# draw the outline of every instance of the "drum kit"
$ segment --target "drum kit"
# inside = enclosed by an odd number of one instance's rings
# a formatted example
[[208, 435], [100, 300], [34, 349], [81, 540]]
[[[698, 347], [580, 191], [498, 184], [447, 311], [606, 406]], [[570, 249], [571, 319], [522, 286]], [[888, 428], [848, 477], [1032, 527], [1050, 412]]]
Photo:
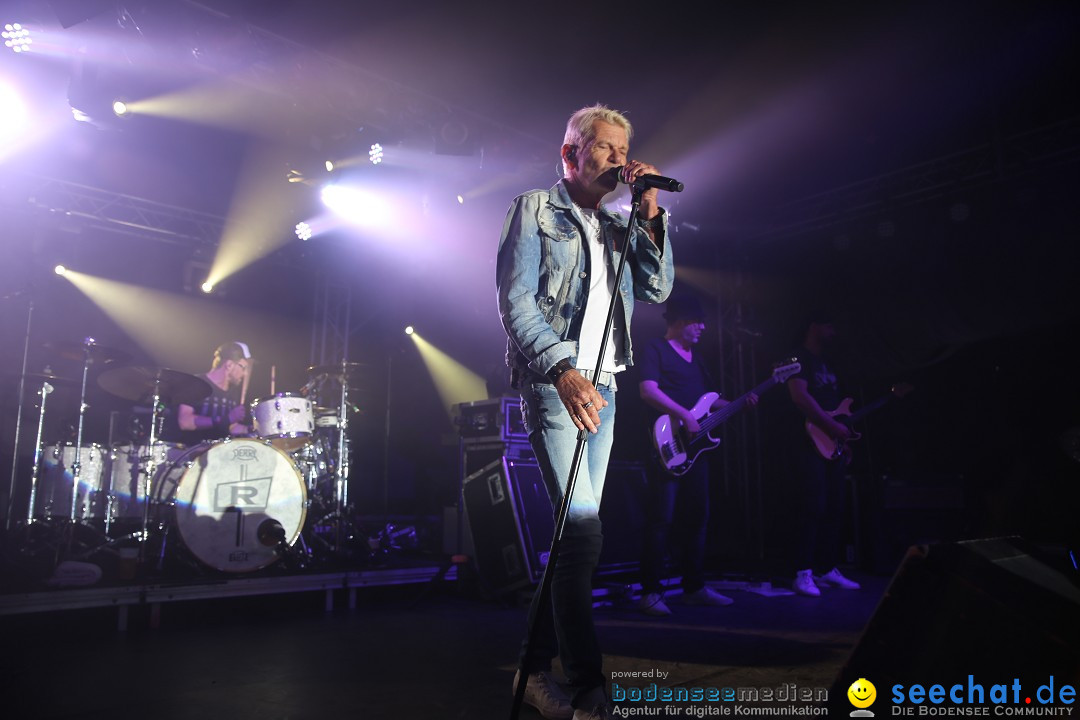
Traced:
[[[39, 383], [37, 433], [25, 519], [19, 521], [28, 539], [21, 551], [59, 563], [65, 560], [94, 562], [108, 556], [129, 561], [110, 565], [129, 569], [117, 576], [128, 580], [140, 572], [161, 575], [178, 564], [198, 572], [247, 573], [273, 565], [298, 570], [355, 558], [365, 548], [352, 524], [348, 495], [350, 456], [348, 430], [350, 413], [356, 410], [348, 395], [356, 386], [361, 364], [344, 362], [308, 368], [309, 382], [297, 393], [284, 392], [250, 402], [252, 436], [224, 438], [186, 446], [160, 439], [166, 408], [180, 404], [196, 405], [212, 393], [207, 380], [168, 368], [118, 365], [127, 354], [101, 346], [90, 337], [77, 346], [56, 344], [45, 346], [67, 358], [82, 361], [82, 384], [48, 373], [26, 375], [27, 382]], [[148, 432], [135, 442], [101, 444], [84, 442], [87, 382], [91, 365], [104, 365], [96, 384], [113, 396], [129, 402], [149, 416]], [[75, 441], [46, 443], [43, 433], [49, 395], [61, 386], [80, 387]], [[318, 399], [332, 396], [337, 406], [320, 406]]]

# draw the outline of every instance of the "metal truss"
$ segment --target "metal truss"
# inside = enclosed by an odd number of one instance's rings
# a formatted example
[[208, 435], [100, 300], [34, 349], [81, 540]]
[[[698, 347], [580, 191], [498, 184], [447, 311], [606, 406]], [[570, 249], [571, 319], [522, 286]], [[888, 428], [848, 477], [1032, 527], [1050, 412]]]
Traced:
[[155, 241], [191, 246], [216, 246], [223, 232], [224, 218], [218, 216], [49, 177], [21, 175], [1, 189], [3, 194], [13, 207], [23, 203], [63, 220]]
[[[721, 467], [720, 480], [729, 503], [738, 503], [738, 512], [733, 516], [741, 518], [741, 527], [726, 524], [728, 530], [737, 535], [725, 539], [725, 544], [739, 543], [742, 557], [758, 561], [764, 557], [763, 514], [763, 471], [760, 426], [757, 413], [742, 412], [720, 426], [721, 451], [709, 460]], [[715, 289], [718, 323], [720, 360], [716, 380], [719, 390], [726, 399], [733, 400], [752, 389], [761, 380], [756, 377], [757, 359], [755, 341], [759, 335], [753, 328], [750, 309], [744, 301], [749, 289], [749, 277], [740, 270], [732, 274], [731, 282], [721, 282]]]
[[911, 166], [804, 198], [780, 207], [770, 214], [773, 220], [771, 226], [750, 241], [759, 242], [806, 234], [929, 201], [963, 191], [1080, 160], [1080, 116], [1065, 120]]

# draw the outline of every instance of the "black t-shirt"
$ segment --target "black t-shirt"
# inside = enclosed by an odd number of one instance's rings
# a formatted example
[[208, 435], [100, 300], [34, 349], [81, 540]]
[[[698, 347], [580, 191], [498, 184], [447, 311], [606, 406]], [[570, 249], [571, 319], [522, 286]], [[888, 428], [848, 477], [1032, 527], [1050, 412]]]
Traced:
[[[649, 342], [640, 355], [635, 352], [635, 365], [638, 369], [640, 382], [650, 380], [657, 382], [660, 389], [673, 400], [685, 408], [692, 408], [704, 393], [708, 391], [711, 383], [708, 373], [697, 353], [693, 354], [692, 361], [688, 362], [674, 350], [666, 338], [657, 338]], [[651, 406], [647, 406], [653, 418], [659, 417], [661, 413]]]
[[207, 378], [205, 374], [201, 378], [207, 381], [211, 387], [211, 394], [193, 406], [196, 415], [211, 417], [214, 421], [214, 427], [201, 430], [184, 431], [179, 428], [178, 421], [179, 406], [172, 407], [163, 425], [162, 434], [164, 440], [192, 446], [210, 440], [222, 439], [229, 436], [229, 425], [228, 416], [232, 409], [240, 404], [239, 388], [232, 388], [228, 391], [223, 390]]
[[806, 380], [808, 392], [824, 411], [831, 411], [836, 409], [842, 398], [839, 391], [837, 377], [827, 366], [822, 357], [816, 355], [805, 347], [800, 347], [794, 354], [801, 366], [800, 372], [790, 378], [789, 382], [796, 378]]

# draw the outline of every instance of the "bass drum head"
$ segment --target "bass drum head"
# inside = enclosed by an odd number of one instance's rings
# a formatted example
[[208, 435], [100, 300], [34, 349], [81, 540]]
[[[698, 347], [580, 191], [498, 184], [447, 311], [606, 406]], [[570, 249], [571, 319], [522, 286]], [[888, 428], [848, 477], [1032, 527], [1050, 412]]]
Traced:
[[306, 517], [307, 501], [306, 489], [299, 470], [289, 456], [263, 440], [233, 439], [200, 445], [190, 449], [168, 472], [159, 486], [162, 498], [174, 504], [173, 519], [187, 548], [205, 565], [224, 572], [250, 572], [267, 566], [280, 559], [276, 549], [283, 530], [285, 543], [292, 545], [300, 534]]

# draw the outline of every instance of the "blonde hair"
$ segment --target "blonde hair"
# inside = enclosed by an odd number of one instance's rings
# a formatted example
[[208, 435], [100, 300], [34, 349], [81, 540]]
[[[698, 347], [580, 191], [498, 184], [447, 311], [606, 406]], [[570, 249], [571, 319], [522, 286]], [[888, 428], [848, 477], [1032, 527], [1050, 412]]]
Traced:
[[[598, 104], [582, 108], [571, 115], [567, 123], [563, 144], [575, 146], [579, 150], [594, 139], [595, 135], [594, 122], [600, 120], [621, 127], [626, 133], [628, 140], [633, 136], [633, 128], [628, 119], [620, 112], [601, 104]], [[561, 166], [565, 177], [567, 167], [564, 159]]]

